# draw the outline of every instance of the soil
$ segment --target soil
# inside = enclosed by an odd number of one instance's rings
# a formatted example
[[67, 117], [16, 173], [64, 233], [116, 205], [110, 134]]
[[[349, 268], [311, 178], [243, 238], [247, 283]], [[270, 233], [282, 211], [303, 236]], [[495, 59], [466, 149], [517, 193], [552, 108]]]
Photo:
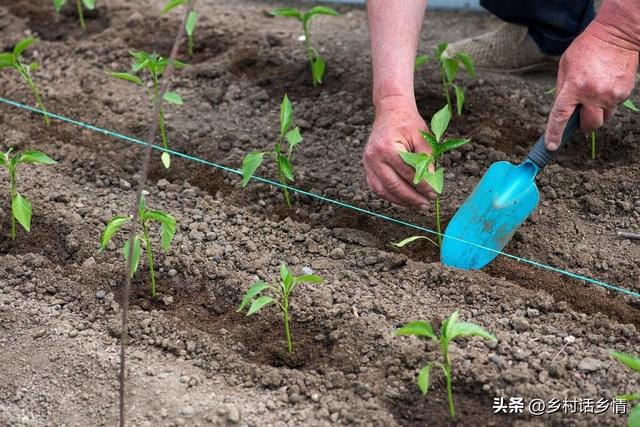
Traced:
[[[609, 357], [610, 348], [640, 354], [640, 305], [636, 300], [501, 257], [483, 271], [463, 272], [441, 266], [436, 248], [424, 241], [399, 251], [388, 244], [414, 234], [413, 230], [296, 195], [293, 208], [286, 209], [278, 190], [254, 182], [242, 190], [238, 177], [175, 157], [168, 172], [155, 155], [146, 197], [150, 207], [171, 212], [180, 224], [170, 252], [157, 254], [159, 299], [150, 300], [144, 262], [134, 281], [128, 355], [128, 419], [131, 425], [492, 425], [539, 426], [623, 425], [625, 416], [608, 411], [599, 415], [556, 413], [543, 416], [493, 414], [493, 398], [608, 398], [639, 389], [639, 379]], [[120, 298], [124, 272], [121, 234], [102, 252], [97, 251], [99, 234], [110, 216], [129, 213], [142, 150], [137, 146], [55, 120], [47, 127], [40, 117], [2, 104], [0, 108], [0, 149], [41, 149], [60, 162], [54, 166], [24, 166], [19, 171], [19, 188], [33, 203], [34, 219], [31, 233], [20, 231], [16, 242], [0, 238], [0, 425], [115, 425], [117, 416]], [[326, 80], [319, 89], [312, 88], [296, 22], [268, 16], [276, 2], [206, 0], [198, 3], [201, 17], [196, 34], [196, 54], [172, 81], [186, 105], [167, 107], [169, 141], [171, 148], [236, 168], [249, 150], [269, 148], [276, 138], [279, 103], [285, 91], [291, 98], [304, 139], [295, 158], [296, 186], [429, 228], [434, 216], [402, 210], [379, 199], [367, 189], [360, 161], [373, 118], [366, 14], [363, 8], [339, 6], [342, 18], [319, 18], [312, 31], [328, 63]], [[640, 230], [640, 117], [622, 110], [599, 133], [598, 159], [591, 161], [585, 136], [578, 136], [538, 178], [542, 203], [506, 248], [507, 252], [640, 292], [640, 244], [616, 238], [616, 230]], [[48, 0], [0, 0], [0, 49], [7, 50], [27, 34], [42, 40], [25, 54], [43, 65], [34, 75], [50, 111], [139, 138], [145, 136], [150, 114], [142, 92], [104, 72], [126, 70], [130, 64], [129, 49], [155, 49], [166, 56], [181, 16], [176, 12], [160, 18], [157, 1], [98, 1], [98, 10], [88, 16], [86, 33], [80, 30], [71, 6], [56, 16]], [[448, 185], [443, 200], [447, 220], [493, 161], [521, 159], [543, 130], [552, 100], [543, 92], [554, 85], [554, 73], [516, 76], [482, 73], [476, 81], [465, 78], [467, 104], [463, 116], [455, 119], [449, 132], [471, 138], [473, 143], [444, 159]], [[448, 421], [443, 378], [434, 371], [429, 396], [421, 396], [414, 381], [420, 367], [439, 356], [435, 345], [410, 337], [394, 337], [395, 327], [419, 318], [439, 323], [457, 308], [464, 320], [478, 323], [495, 335], [499, 341], [461, 340], [452, 345], [457, 422]], [[325, 278], [325, 285], [300, 285], [292, 300], [294, 354], [286, 354], [280, 315], [270, 308], [251, 318], [235, 312], [243, 294], [257, 278], [276, 281], [279, 263], [286, 262], [296, 274], [311, 270]], [[496, 26], [496, 20], [485, 14], [431, 12], [421, 41], [420, 52], [430, 51], [439, 42], [474, 35]], [[416, 93], [421, 112], [428, 117], [443, 104], [433, 63], [416, 76]], [[13, 72], [2, 70], [1, 96], [32, 105], [31, 95]], [[9, 234], [9, 210], [0, 211], [1, 235]], [[258, 173], [272, 177], [268, 165]]]

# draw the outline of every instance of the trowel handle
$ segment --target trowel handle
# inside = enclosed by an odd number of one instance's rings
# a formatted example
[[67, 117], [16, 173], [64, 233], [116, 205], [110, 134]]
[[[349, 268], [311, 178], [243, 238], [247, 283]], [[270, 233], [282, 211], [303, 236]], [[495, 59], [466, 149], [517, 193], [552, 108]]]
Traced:
[[579, 126], [580, 120], [580, 114], [581, 106], [578, 105], [568, 121], [563, 134], [560, 145], [556, 151], [551, 151], [546, 148], [545, 144], [544, 133], [539, 139], [526, 158], [534, 163], [541, 169], [545, 167], [555, 156], [562, 146], [570, 139], [572, 135]]

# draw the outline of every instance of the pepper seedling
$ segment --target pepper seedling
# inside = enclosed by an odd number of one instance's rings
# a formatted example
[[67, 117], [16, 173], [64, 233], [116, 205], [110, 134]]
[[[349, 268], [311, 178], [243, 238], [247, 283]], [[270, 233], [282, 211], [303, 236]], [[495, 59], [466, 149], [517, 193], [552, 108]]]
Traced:
[[16, 235], [16, 221], [23, 227], [25, 231], [29, 232], [31, 228], [32, 206], [28, 199], [22, 195], [17, 190], [17, 167], [21, 164], [41, 164], [50, 165], [58, 163], [45, 154], [39, 151], [26, 151], [20, 154], [17, 153], [12, 156], [12, 148], [8, 152], [0, 154], [0, 166], [3, 166], [8, 172], [10, 184], [11, 208], [12, 215], [11, 220], [11, 239], [15, 241]]
[[[272, 151], [268, 152], [261, 152], [255, 151], [248, 154], [244, 158], [241, 166], [243, 177], [242, 186], [246, 187], [259, 166], [262, 164], [265, 155], [272, 155], [277, 166], [279, 181], [283, 184], [294, 181], [294, 175], [292, 159], [294, 149], [303, 139], [300, 133], [299, 127], [294, 127], [293, 120], [293, 107], [286, 94], [281, 104], [280, 115], [280, 131], [278, 139]], [[291, 200], [287, 188], [283, 188], [283, 193], [285, 201], [288, 207], [291, 207]], [[283, 152], [283, 145], [286, 139], [288, 147]]]
[[[143, 244], [147, 259], [151, 281], [150, 285], [151, 295], [154, 300], [157, 296], [155, 274], [154, 261], [150, 236], [149, 231], [151, 222], [156, 222], [160, 224], [161, 228], [161, 248], [165, 253], [169, 249], [175, 235], [177, 223], [175, 218], [169, 214], [158, 210], [148, 210], [143, 197], [138, 208], [139, 223], [141, 230], [134, 238], [133, 256], [131, 262], [129, 262], [130, 242], [128, 239], [124, 246], [123, 251], [125, 261], [130, 268], [130, 276], [133, 277], [138, 268]], [[127, 216], [117, 216], [112, 217], [107, 223], [100, 238], [100, 251], [105, 250], [108, 243], [118, 232], [121, 228], [132, 219]]]
[[39, 69], [39, 64], [35, 62], [32, 63], [27, 66], [23, 64], [21, 55], [27, 48], [38, 40], [34, 38], [25, 38], [18, 42], [14, 47], [13, 51], [0, 54], [0, 69], [7, 68], [13, 68], [18, 72], [31, 91], [36, 101], [37, 106], [44, 112], [44, 120], [47, 125], [50, 123], [47, 111], [42, 101], [40, 93], [32, 78], [31, 73]]
[[[160, 95], [159, 90], [161, 77], [169, 64], [169, 60], [155, 53], [150, 54], [142, 51], [129, 51], [134, 59], [132, 64], [131, 73], [114, 72], [108, 73], [113, 77], [130, 82], [145, 88], [152, 110], [159, 99]], [[164, 114], [164, 108], [161, 103], [158, 118], [158, 125], [163, 147], [168, 150], [168, 145]], [[168, 91], [164, 93], [163, 100], [171, 104], [182, 105], [183, 101], [180, 95], [175, 92]], [[162, 163], [167, 169], [170, 167], [171, 161], [169, 153], [165, 151], [161, 156]], [[150, 86], [141, 79], [137, 74], [146, 71], [150, 78]], [[171, 65], [176, 69], [180, 69], [187, 65], [177, 60], [173, 60]]]
[[193, 10], [193, 5], [195, 2], [195, 0], [169, 0], [164, 7], [162, 11], [163, 15], [169, 12], [179, 6], [184, 5], [191, 8], [186, 20], [185, 27], [185, 33], [187, 34], [188, 42], [188, 54], [190, 57], [193, 56], [194, 41], [194, 33], [198, 18], [198, 14], [197, 11]]
[[[322, 277], [315, 275], [310, 275], [294, 276], [283, 262], [280, 267], [280, 283], [272, 285], [261, 280], [256, 281], [248, 290], [245, 294], [237, 311], [241, 312], [248, 307], [247, 316], [253, 315], [261, 310], [266, 306], [273, 303], [277, 305], [282, 313], [283, 317], [285, 335], [287, 343], [287, 349], [288, 353], [292, 353], [293, 349], [292, 340], [290, 329], [290, 300], [292, 293], [296, 286], [302, 283], [309, 283], [318, 284], [323, 282]], [[272, 294], [270, 296], [264, 294], [266, 293]]]
[[446, 386], [449, 414], [451, 419], [455, 419], [455, 409], [452, 390], [452, 379], [453, 375], [451, 358], [449, 352], [449, 345], [457, 339], [463, 337], [478, 336], [491, 341], [496, 341], [495, 337], [476, 324], [468, 322], [459, 322], [459, 311], [455, 311], [443, 322], [438, 335], [430, 324], [424, 321], [419, 321], [408, 323], [396, 331], [396, 335], [401, 336], [406, 336], [411, 335], [426, 338], [438, 343], [442, 357], [442, 362], [431, 362], [424, 366], [419, 372], [417, 379], [418, 386], [423, 395], [427, 394], [430, 382], [430, 371], [434, 365], [440, 367], [444, 374]]
[[[86, 28], [84, 16], [83, 6], [90, 10], [95, 10], [95, 0], [76, 0], [76, 7], [81, 27], [84, 29]], [[64, 5], [67, 3], [67, 0], [53, 0], [54, 7], [57, 13], [59, 13]]]
[[441, 43], [436, 48], [434, 55], [420, 55], [416, 58], [415, 67], [417, 69], [421, 68], [424, 64], [430, 60], [435, 60], [439, 65], [442, 89], [446, 99], [448, 107], [452, 111], [452, 102], [449, 89], [453, 88], [456, 99], [456, 107], [458, 115], [461, 115], [465, 99], [465, 94], [462, 88], [454, 82], [455, 81], [461, 65], [474, 80], [477, 76], [475, 66], [471, 57], [467, 53], [461, 52], [456, 53], [454, 56], [450, 57], [443, 55], [448, 47], [448, 43]]
[[[640, 373], [640, 358], [622, 352], [612, 351], [611, 356], [637, 373]], [[638, 403], [630, 410], [627, 425], [629, 427], [636, 427], [640, 426], [640, 403]], [[619, 396], [617, 398], [633, 403], [634, 402], [640, 402], [640, 392], [636, 392]]]
[[318, 51], [313, 45], [311, 40], [310, 31], [311, 23], [314, 16], [318, 15], [339, 16], [338, 12], [331, 8], [324, 6], [315, 6], [304, 13], [294, 8], [286, 7], [276, 9], [271, 11], [271, 15], [276, 16], [288, 17], [296, 19], [302, 23], [303, 31], [303, 40], [311, 70], [312, 78], [312, 83], [314, 87], [322, 83], [322, 79], [324, 75], [326, 67], [326, 61], [320, 55]]
[[[439, 247], [442, 243], [441, 212], [441, 205], [440, 194], [442, 193], [444, 184], [444, 168], [440, 167], [439, 163], [440, 159], [444, 153], [458, 148], [470, 142], [470, 139], [449, 139], [443, 140], [443, 136], [449, 125], [451, 117], [451, 112], [448, 106], [444, 106], [441, 110], [434, 114], [431, 120], [431, 127], [430, 132], [420, 131], [423, 137], [431, 149], [431, 154], [423, 153], [401, 152], [399, 154], [405, 163], [412, 167], [415, 171], [413, 183], [416, 185], [423, 181], [427, 182], [437, 194], [435, 202], [436, 229]], [[433, 172], [429, 169], [433, 167]]]

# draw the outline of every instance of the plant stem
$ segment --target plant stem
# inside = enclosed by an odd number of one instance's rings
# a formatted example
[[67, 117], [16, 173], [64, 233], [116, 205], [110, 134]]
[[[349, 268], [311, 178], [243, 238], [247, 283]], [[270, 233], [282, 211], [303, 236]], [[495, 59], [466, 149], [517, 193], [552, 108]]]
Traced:
[[[10, 170], [11, 191], [11, 203], [17, 195], [16, 181], [16, 177], [15, 170]], [[16, 237], [16, 219], [11, 208], [11, 233], [10, 235], [12, 240], [15, 241]]]
[[22, 68], [18, 71], [26, 82], [32, 93], [36, 101], [36, 105], [44, 112], [44, 120], [47, 125], [49, 125], [50, 121], [48, 116], [47, 111], [42, 101], [40, 93], [38, 89], [24, 65], [20, 64], [19, 67]]
[[143, 235], [145, 242], [145, 249], [147, 256], [151, 278], [151, 294], [153, 299], [155, 299], [157, 295], [156, 290], [155, 275], [153, 255], [152, 256], [151, 246], [148, 233], [148, 229], [145, 221], [142, 223]]
[[596, 159], [596, 135], [595, 131], [592, 131], [590, 137], [591, 135], [591, 159], [594, 160]]
[[441, 77], [443, 90], [445, 95], [448, 107], [450, 112], [452, 112], [452, 105], [450, 96], [449, 91], [448, 84], [446, 81], [444, 71], [441, 66]]
[[193, 38], [192, 36], [188, 36], [188, 54], [191, 58], [193, 55], [193, 47], [194, 43], [193, 42]]
[[292, 341], [289, 322], [289, 310], [288, 297], [284, 295], [283, 302], [283, 308], [284, 306], [283, 315], [285, 332], [287, 343], [287, 347], [288, 353], [292, 353]]
[[86, 29], [83, 11], [81, 0], [77, 0], [77, 9], [78, 15], [82, 29]]
[[436, 197], [435, 204], [436, 227], [438, 243], [441, 248], [442, 245], [442, 240], [441, 219], [441, 206], [440, 197], [439, 195]]
[[317, 87], [317, 84], [313, 70], [315, 55], [315, 51], [311, 45], [309, 30], [306, 24], [303, 28], [304, 32], [304, 37], [305, 39], [304, 44], [306, 49], [309, 62], [312, 76], [312, 83], [314, 87]]
[[455, 410], [452, 391], [452, 368], [449, 353], [447, 348], [444, 355], [445, 357], [445, 368], [444, 366], [446, 384], [449, 414], [452, 420], [455, 419]]

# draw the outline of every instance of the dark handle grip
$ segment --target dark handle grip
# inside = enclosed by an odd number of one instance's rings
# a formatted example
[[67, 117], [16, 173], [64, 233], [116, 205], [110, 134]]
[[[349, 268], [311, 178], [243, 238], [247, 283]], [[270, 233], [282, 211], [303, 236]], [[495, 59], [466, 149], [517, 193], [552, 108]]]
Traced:
[[579, 126], [580, 122], [580, 113], [581, 107], [578, 105], [568, 121], [562, 136], [560, 145], [556, 151], [551, 151], [546, 148], [545, 144], [544, 133], [539, 139], [527, 156], [528, 159], [534, 163], [541, 169], [545, 167], [555, 156], [558, 151], [565, 145]]

